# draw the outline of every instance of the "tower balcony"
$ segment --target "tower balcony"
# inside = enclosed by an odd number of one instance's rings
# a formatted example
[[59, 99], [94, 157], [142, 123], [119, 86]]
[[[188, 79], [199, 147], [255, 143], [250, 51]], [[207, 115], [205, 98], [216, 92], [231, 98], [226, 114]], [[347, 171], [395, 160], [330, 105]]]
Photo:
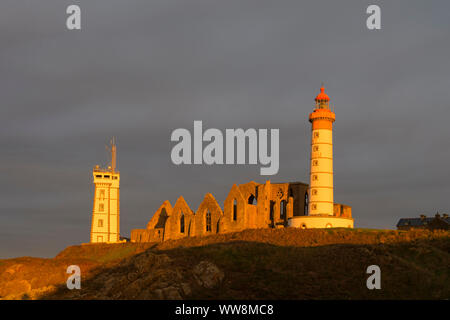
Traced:
[[110, 170], [102, 169], [98, 169], [98, 168], [93, 170], [94, 183], [109, 183], [116, 182], [118, 183], [120, 179], [120, 173], [116, 171], [114, 173]]
[[331, 111], [328, 109], [315, 109], [309, 116], [309, 121], [312, 122], [316, 120], [327, 120], [333, 122], [335, 121], [335, 113]]

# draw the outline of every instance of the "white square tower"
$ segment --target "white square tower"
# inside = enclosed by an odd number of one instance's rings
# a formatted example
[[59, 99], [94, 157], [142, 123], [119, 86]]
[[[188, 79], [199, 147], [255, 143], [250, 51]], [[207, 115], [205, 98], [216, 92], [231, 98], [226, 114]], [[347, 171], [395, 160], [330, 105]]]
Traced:
[[120, 242], [120, 173], [116, 169], [116, 147], [114, 137], [111, 143], [111, 165], [106, 170], [97, 165], [93, 170], [93, 175], [95, 188], [93, 205], [90, 243], [113, 243]]

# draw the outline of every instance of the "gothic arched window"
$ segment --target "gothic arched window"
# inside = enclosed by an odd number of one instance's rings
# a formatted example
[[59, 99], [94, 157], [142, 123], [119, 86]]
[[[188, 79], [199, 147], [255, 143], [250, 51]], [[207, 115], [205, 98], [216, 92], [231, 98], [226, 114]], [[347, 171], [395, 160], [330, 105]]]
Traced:
[[270, 201], [270, 219], [272, 222], [273, 224], [274, 220], [274, 207], [275, 203], [274, 201]]
[[280, 219], [284, 219], [283, 220], [286, 218], [286, 214], [287, 206], [286, 208], [287, 202], [284, 200], [282, 200], [280, 204]]
[[206, 214], [206, 231], [209, 232], [210, 232], [212, 228], [211, 227], [211, 212], [208, 210]]
[[181, 213], [180, 222], [180, 233], [184, 233], [185, 231], [185, 218], [184, 213]]

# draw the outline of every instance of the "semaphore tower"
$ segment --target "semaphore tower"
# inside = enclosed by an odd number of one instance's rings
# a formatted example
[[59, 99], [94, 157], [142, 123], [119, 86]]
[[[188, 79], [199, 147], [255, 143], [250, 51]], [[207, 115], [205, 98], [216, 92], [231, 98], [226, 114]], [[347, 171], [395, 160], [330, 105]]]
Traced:
[[96, 164], [93, 170], [93, 175], [95, 188], [93, 205], [91, 230], [90, 239], [90, 243], [111, 243], [120, 242], [120, 194], [119, 190], [120, 182], [120, 173], [116, 169], [116, 148], [115, 139], [113, 138], [110, 145], [111, 159], [111, 165], [105, 169]]
[[329, 102], [329, 98], [322, 85], [319, 93], [315, 99], [315, 106], [314, 110], [309, 116], [309, 120], [312, 124], [311, 150], [310, 169], [309, 215], [327, 215], [332, 216], [334, 203], [333, 194], [333, 151], [332, 126], [335, 119], [335, 113], [330, 109]]

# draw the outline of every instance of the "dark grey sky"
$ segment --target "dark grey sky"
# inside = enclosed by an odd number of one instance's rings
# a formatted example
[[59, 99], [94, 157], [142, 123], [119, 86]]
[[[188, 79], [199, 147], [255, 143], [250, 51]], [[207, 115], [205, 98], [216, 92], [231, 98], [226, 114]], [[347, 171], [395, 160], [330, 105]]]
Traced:
[[[221, 205], [233, 183], [266, 180], [259, 173], [259, 166], [174, 166], [170, 159], [170, 133], [177, 128], [192, 128], [194, 120], [202, 120], [204, 128], [280, 128], [280, 169], [278, 175], [269, 177], [271, 181], [308, 181], [310, 125], [307, 119], [322, 80], [335, 106], [337, 118], [334, 134], [335, 201], [352, 205], [356, 227], [394, 228], [398, 218], [449, 210], [450, 116], [450, 1], [361, 1], [233, 0], [51, 1], [2, 0], [0, 4], [0, 258], [28, 255], [53, 256], [68, 245], [89, 241], [93, 189], [91, 173], [93, 165], [108, 163], [104, 146], [112, 135], [117, 136], [119, 168], [121, 172], [121, 233], [128, 236], [131, 229], [144, 227], [160, 204], [167, 199], [173, 203], [182, 194], [195, 211], [206, 192], [213, 193]], [[66, 6], [79, 3], [82, 10], [82, 31], [68, 31], [65, 26]], [[365, 25], [368, 4], [379, 4], [382, 10], [382, 31], [368, 31]]]

